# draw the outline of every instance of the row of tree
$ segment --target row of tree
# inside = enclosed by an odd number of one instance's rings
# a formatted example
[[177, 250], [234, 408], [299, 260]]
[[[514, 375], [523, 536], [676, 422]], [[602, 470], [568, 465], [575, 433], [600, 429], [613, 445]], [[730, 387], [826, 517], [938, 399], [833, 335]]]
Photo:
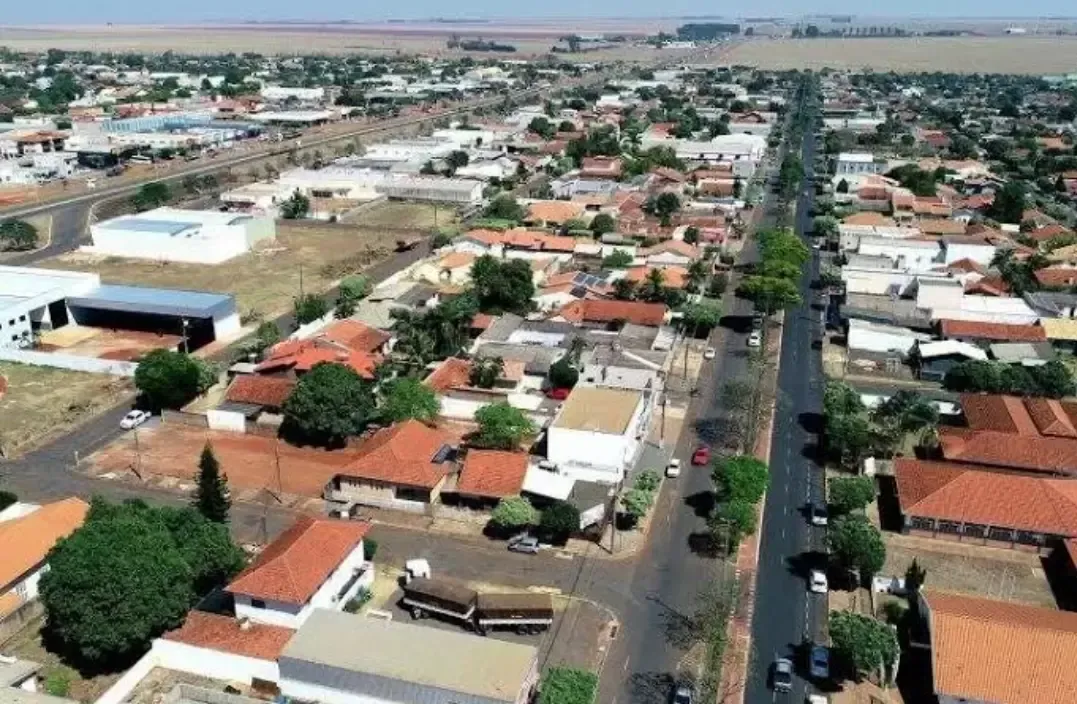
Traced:
[[1074, 395], [1077, 391], [1072, 374], [1064, 363], [1058, 360], [1052, 360], [1040, 366], [1027, 366], [994, 361], [969, 360], [956, 365], [949, 370], [943, 380], [943, 388], [957, 392], [1003, 394], [1021, 396], [1060, 398]]
[[753, 302], [756, 311], [768, 315], [799, 305], [801, 301], [798, 285], [803, 267], [810, 258], [810, 249], [789, 229], [761, 230], [756, 236], [759, 247], [760, 262], [756, 265], [752, 274], [745, 277], [737, 288], [738, 295]]

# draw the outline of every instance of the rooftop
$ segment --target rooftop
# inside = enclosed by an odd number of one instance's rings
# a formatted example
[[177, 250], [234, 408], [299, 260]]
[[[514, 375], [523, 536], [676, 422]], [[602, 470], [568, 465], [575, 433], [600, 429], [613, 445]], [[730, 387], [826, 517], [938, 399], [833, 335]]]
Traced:
[[457, 491], [465, 495], [495, 498], [518, 495], [523, 486], [528, 467], [528, 455], [524, 453], [482, 450], [471, 449], [467, 454], [457, 485]]
[[197, 318], [222, 318], [235, 312], [235, 300], [232, 295], [199, 291], [105, 284], [86, 294], [68, 297], [68, 304], [72, 306], [123, 312], [134, 312]]
[[619, 435], [626, 432], [632, 417], [642, 398], [641, 392], [629, 390], [594, 387], [577, 387], [569, 395], [552, 427], [557, 428]]
[[43, 505], [30, 513], [11, 520], [0, 522], [0, 589], [13, 588], [13, 584], [45, 559], [48, 553], [59, 540], [68, 536], [83, 524], [89, 508], [87, 503], [78, 498], [73, 497]]
[[196, 647], [268, 661], [276, 661], [296, 631], [287, 628], [250, 622], [242, 624], [236, 619], [230, 616], [192, 610], [181, 627], [163, 634], [162, 639]]
[[451, 467], [448, 461], [448, 452], [456, 443], [456, 438], [445, 431], [429, 427], [415, 420], [408, 420], [377, 431], [363, 441], [356, 450], [359, 456], [339, 471], [343, 475], [416, 487], [432, 488], [442, 481]]
[[978, 322], [974, 321], [944, 319], [939, 321], [942, 335], [946, 337], [989, 340], [1035, 342], [1046, 340], [1045, 328], [1040, 326]]
[[[516, 702], [534, 672], [538, 651], [534, 646], [517, 644], [455, 631], [436, 629], [393, 621], [371, 619], [361, 615], [320, 610], [315, 610], [285, 649], [280, 661], [281, 676], [293, 680], [298, 674], [308, 679], [323, 673], [357, 673], [505, 702]], [[349, 678], [337, 677], [334, 684], [341, 687]], [[307, 663], [322, 667], [310, 669]]]

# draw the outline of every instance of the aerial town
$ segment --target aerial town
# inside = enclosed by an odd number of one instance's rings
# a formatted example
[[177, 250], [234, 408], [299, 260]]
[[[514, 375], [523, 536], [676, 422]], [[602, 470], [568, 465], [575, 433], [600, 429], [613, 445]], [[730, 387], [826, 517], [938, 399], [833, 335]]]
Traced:
[[739, 52], [939, 41], [1038, 42], [1046, 37], [1008, 23], [992, 35], [911, 25], [849, 27], [836, 15], [822, 24], [762, 20], [678, 23], [654, 34], [569, 34], [532, 53], [455, 29], [438, 51], [129, 51], [0, 47], [0, 704], [769, 704], [1074, 704], [1077, 692], [1077, 73], [1024, 70], [1020, 73], [755, 64]]

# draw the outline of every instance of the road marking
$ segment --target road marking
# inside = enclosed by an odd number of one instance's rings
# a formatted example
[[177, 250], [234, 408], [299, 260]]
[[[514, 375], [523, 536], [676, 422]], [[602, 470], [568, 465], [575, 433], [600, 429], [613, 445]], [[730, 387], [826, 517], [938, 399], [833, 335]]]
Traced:
[[630, 657], [626, 657], [622, 668], [623, 672], [627, 672], [628, 667], [629, 665]]

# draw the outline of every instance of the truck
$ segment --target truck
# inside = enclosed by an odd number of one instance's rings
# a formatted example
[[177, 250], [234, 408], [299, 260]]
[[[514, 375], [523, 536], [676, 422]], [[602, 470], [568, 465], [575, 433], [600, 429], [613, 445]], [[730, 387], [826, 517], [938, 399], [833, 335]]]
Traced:
[[412, 236], [396, 240], [396, 251], [401, 252], [413, 250], [418, 246], [421, 241], [421, 238], [417, 236]]
[[510, 628], [521, 634], [532, 634], [539, 633], [549, 628], [553, 621], [552, 599], [549, 594], [524, 592], [508, 593], [481, 593], [455, 581], [440, 578], [416, 577], [409, 580], [403, 588], [404, 594], [402, 603], [410, 612], [413, 620], [435, 616], [459, 622], [465, 627], [482, 635], [493, 629]]

